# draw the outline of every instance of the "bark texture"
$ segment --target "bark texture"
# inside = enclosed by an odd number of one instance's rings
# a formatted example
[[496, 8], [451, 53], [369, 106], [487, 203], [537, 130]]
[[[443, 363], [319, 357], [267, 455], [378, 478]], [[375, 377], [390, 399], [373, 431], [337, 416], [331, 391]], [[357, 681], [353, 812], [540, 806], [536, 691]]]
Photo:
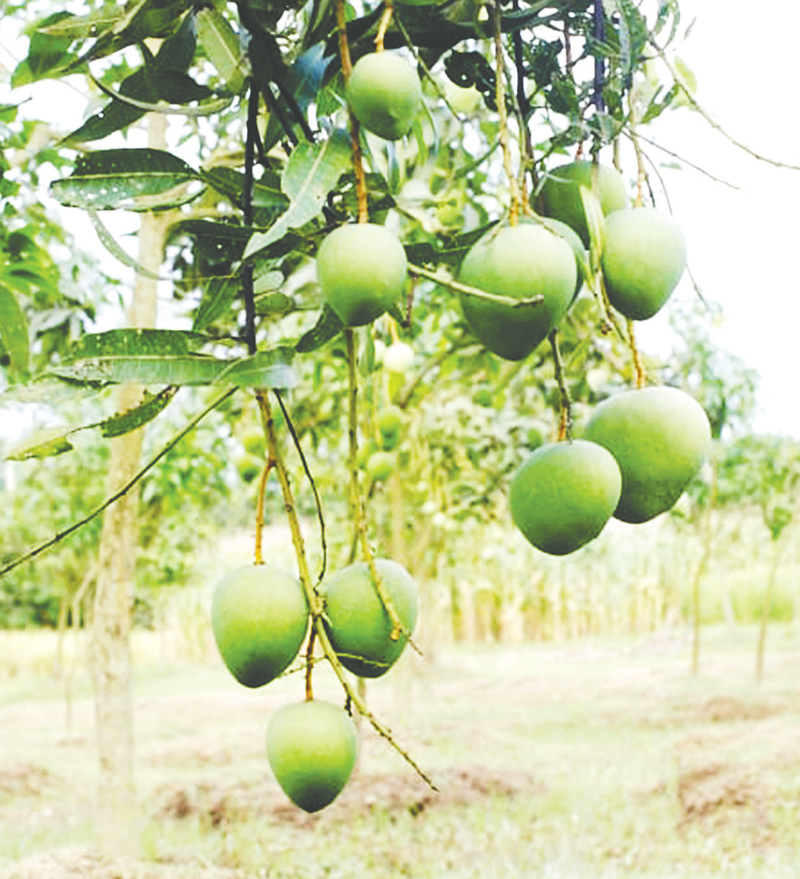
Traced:
[[[92, 621], [91, 660], [95, 693], [95, 721], [99, 764], [97, 830], [97, 842], [101, 851], [117, 856], [138, 857], [140, 853], [140, 833], [134, 769], [134, 735], [130, 637], [132, 618], [135, 565], [139, 534], [137, 513], [139, 491], [137, 485], [105, 511], [102, 524]], [[143, 428], [113, 440], [106, 489], [111, 495], [135, 474], [140, 465], [143, 440]], [[158, 272], [162, 260], [166, 222], [165, 215], [145, 214], [141, 220], [138, 261], [151, 272]], [[126, 320], [129, 327], [155, 327], [157, 308], [157, 282], [138, 274]], [[142, 400], [143, 388], [129, 383], [119, 387], [116, 400], [117, 412], [137, 405]], [[149, 121], [149, 146], [163, 149], [165, 145], [164, 117], [150, 116]]]

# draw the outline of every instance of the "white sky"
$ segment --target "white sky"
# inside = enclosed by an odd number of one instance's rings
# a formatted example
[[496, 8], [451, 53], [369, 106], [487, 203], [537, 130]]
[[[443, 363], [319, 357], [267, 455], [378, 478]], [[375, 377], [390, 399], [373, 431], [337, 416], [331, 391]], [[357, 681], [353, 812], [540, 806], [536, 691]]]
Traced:
[[[800, 437], [800, 399], [795, 383], [792, 352], [800, 344], [795, 331], [800, 315], [800, 275], [794, 255], [800, 247], [800, 171], [770, 167], [737, 150], [696, 114], [685, 110], [666, 113], [655, 127], [655, 140], [746, 191], [736, 192], [690, 169], [663, 172], [675, 213], [688, 241], [690, 266], [705, 296], [722, 304], [726, 320], [715, 336], [715, 342], [740, 356], [760, 373], [759, 412], [752, 428], [761, 432], [778, 432]], [[762, 154], [800, 166], [800, 122], [797, 115], [796, 78], [796, 36], [800, 31], [800, 4], [793, 0], [761, 0], [757, 7], [742, 0], [680, 0], [683, 11], [682, 31], [696, 17], [694, 27], [678, 53], [698, 77], [698, 100], [728, 132]], [[670, 302], [657, 316], [641, 324], [638, 333], [643, 349], [665, 354], [675, 341], [667, 326]], [[33, 117], [44, 118], [67, 97], [68, 87], [59, 83], [41, 83], [26, 91], [33, 99], [25, 110]], [[81, 242], [105, 254], [89, 226]], [[689, 283], [682, 283], [673, 298], [687, 298], [695, 295]], [[115, 262], [108, 270], [127, 278], [131, 272]], [[0, 22], [0, 43], [9, 48], [9, 35]], [[9, 66], [12, 60], [2, 51], [0, 62]], [[13, 44], [16, 55], [24, 53], [24, 45]], [[82, 212], [69, 210], [69, 224]], [[133, 242], [129, 239], [122, 244], [130, 250]]]
[[[741, 187], [745, 192], [736, 192], [693, 171], [664, 172], [676, 218], [686, 234], [693, 273], [705, 296], [722, 304], [725, 317], [722, 329], [714, 335], [717, 343], [740, 356], [760, 373], [759, 413], [752, 427], [761, 432], [778, 432], [800, 437], [800, 396], [794, 373], [794, 353], [800, 343], [796, 330], [800, 316], [800, 277], [796, 256], [800, 246], [800, 171], [775, 168], [739, 152], [696, 114], [683, 110], [663, 115], [656, 140], [708, 171]], [[800, 123], [798, 119], [796, 34], [800, 31], [800, 5], [794, 0], [762, 0], [756, 5], [739, 0], [681, 0], [686, 24], [696, 15], [696, 22], [679, 54], [698, 77], [698, 102], [732, 135], [763, 155], [800, 167]], [[640, 340], [645, 350], [664, 350], [669, 303], [656, 317], [640, 325]], [[687, 297], [696, 295], [688, 284], [682, 284], [674, 296]]]

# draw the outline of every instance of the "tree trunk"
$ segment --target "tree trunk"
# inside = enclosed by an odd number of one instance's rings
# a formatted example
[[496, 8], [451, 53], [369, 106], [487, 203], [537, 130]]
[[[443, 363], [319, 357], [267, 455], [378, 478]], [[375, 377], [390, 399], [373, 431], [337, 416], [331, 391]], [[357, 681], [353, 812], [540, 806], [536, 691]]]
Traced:
[[[134, 772], [134, 749], [130, 638], [136, 551], [139, 537], [137, 517], [138, 485], [109, 507], [104, 514], [100, 542], [92, 625], [91, 656], [95, 694], [95, 718], [99, 768], [97, 836], [99, 848], [106, 853], [118, 856], [138, 857], [141, 849]], [[144, 430], [140, 429], [113, 440], [106, 489], [110, 495], [134, 475], [140, 465]], [[161, 265], [166, 225], [164, 215], [145, 214], [140, 222], [139, 263], [152, 272], [157, 272]], [[126, 322], [130, 327], [151, 327], [155, 326], [157, 303], [157, 282], [138, 274]], [[142, 387], [128, 383], [119, 387], [116, 399], [117, 412], [138, 405], [142, 398]], [[152, 115], [148, 120], [148, 139], [150, 148], [165, 148], [165, 117]]]

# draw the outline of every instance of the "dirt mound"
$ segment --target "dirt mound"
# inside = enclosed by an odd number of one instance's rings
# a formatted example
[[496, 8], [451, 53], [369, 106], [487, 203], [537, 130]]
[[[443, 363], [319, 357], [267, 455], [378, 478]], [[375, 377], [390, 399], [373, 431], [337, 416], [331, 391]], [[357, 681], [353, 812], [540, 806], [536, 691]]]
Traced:
[[0, 871], [2, 879], [245, 879], [241, 872], [209, 866], [196, 862], [172, 863], [163, 864], [134, 862], [103, 857], [87, 851], [70, 849], [31, 857], [12, 867], [10, 872]]
[[768, 795], [764, 784], [752, 771], [740, 766], [715, 762], [683, 771], [678, 778], [678, 794], [684, 821], [689, 821], [707, 818], [726, 811], [743, 809], [754, 810], [758, 816], [764, 816]]
[[749, 703], [730, 696], [716, 696], [709, 699], [698, 708], [699, 719], [715, 722], [727, 722], [760, 720], [777, 713], [778, 708], [764, 703]]
[[[346, 819], [352, 815], [373, 812], [392, 814], [407, 812], [415, 816], [430, 808], [468, 805], [480, 800], [498, 797], [508, 799], [528, 793], [541, 793], [542, 786], [525, 775], [509, 775], [478, 767], [441, 772], [435, 780], [439, 791], [433, 791], [415, 776], [406, 774], [359, 774], [354, 777], [332, 807], [324, 813], [334, 820]], [[213, 827], [246, 821], [258, 817], [268, 816], [272, 819], [300, 825], [314, 824], [323, 815], [308, 815], [291, 804], [272, 779], [266, 776], [259, 779], [229, 783], [207, 782], [162, 789], [157, 795], [159, 816], [181, 819], [196, 815]]]
[[0, 766], [0, 799], [30, 796], [41, 796], [54, 781], [52, 774], [45, 769], [29, 763], [21, 763], [16, 765], [6, 766]]

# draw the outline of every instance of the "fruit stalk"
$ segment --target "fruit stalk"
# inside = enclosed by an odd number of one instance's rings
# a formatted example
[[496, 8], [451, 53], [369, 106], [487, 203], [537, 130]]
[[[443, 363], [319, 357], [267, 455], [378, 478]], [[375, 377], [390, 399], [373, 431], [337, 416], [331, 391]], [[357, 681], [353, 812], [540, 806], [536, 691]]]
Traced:
[[362, 554], [369, 567], [372, 581], [392, 624], [391, 639], [396, 640], [404, 633], [403, 626], [383, 581], [376, 568], [374, 558], [368, 539], [365, 504], [360, 491], [358, 463], [358, 436], [357, 432], [358, 380], [354, 330], [348, 327], [344, 331], [347, 347], [349, 419], [348, 427], [349, 453], [348, 463], [350, 472], [351, 508], [357, 536], [362, 550]]
[[308, 602], [315, 636], [341, 685], [348, 700], [371, 725], [380, 736], [386, 740], [433, 790], [439, 790], [430, 778], [404, 749], [396, 742], [391, 733], [368, 708], [348, 680], [345, 670], [332, 647], [323, 622], [324, 602], [311, 580], [301, 531], [288, 474], [278, 448], [274, 422], [266, 392], [262, 389], [257, 389], [256, 396], [268, 445], [268, 456], [272, 459], [282, 493], [298, 564], [299, 578]]
[[496, 100], [499, 118], [499, 136], [501, 148], [503, 154], [504, 168], [509, 184], [511, 202], [509, 210], [509, 222], [512, 226], [516, 224], [520, 208], [520, 195], [518, 181], [513, 168], [508, 137], [508, 120], [505, 96], [505, 74], [504, 55], [502, 39], [501, 14], [499, 1], [494, 0], [492, 17], [494, 42], [496, 58]]
[[[358, 222], [368, 222], [368, 210], [367, 189], [360, 138], [360, 125], [352, 111], [348, 108], [348, 121], [352, 152], [352, 160], [356, 182], [356, 186], [358, 209]], [[342, 72], [345, 88], [352, 72], [352, 65], [346, 27], [346, 20], [344, 0], [336, 0], [335, 4]]]
[[545, 298], [540, 294], [531, 297], [519, 299], [490, 293], [486, 291], [443, 276], [437, 272], [409, 263], [408, 272], [413, 276], [424, 277], [452, 290], [482, 299], [515, 308], [520, 308], [541, 304]]
[[566, 382], [558, 341], [558, 332], [555, 328], [549, 336], [553, 359], [555, 376], [559, 388], [560, 396], [558, 441], [570, 440], [572, 435], [572, 403], [569, 388]]
[[646, 383], [646, 373], [636, 341], [634, 323], [631, 319], [627, 319], [628, 341], [632, 356], [634, 366], [635, 378], [635, 387], [639, 389], [644, 387]]
[[386, 0], [385, 7], [380, 20], [375, 40], [376, 52], [384, 51], [384, 40], [386, 32], [393, 16], [394, 8], [392, 0]]
[[255, 532], [254, 564], [259, 565], [264, 564], [262, 548], [263, 542], [264, 508], [266, 487], [270, 473], [274, 465], [274, 460], [270, 457], [265, 464], [260, 475], [257, 500]]

